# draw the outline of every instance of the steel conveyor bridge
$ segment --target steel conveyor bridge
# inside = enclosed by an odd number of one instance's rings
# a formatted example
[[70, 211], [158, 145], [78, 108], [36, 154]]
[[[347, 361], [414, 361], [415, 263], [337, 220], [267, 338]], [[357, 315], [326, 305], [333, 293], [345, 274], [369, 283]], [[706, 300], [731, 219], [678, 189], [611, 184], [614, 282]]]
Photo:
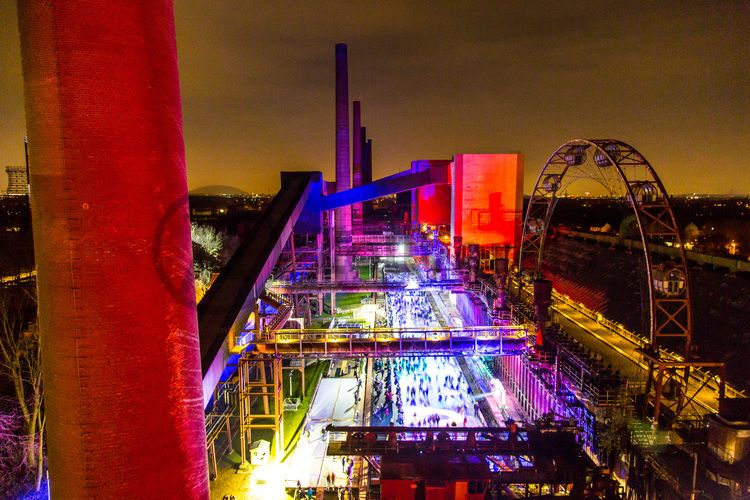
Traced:
[[566, 443], [573, 449], [578, 449], [574, 439], [581, 430], [575, 426], [564, 423], [556, 422], [548, 426], [520, 427], [514, 430], [508, 427], [401, 427], [395, 426], [373, 427], [341, 426], [330, 425], [325, 429], [329, 434], [328, 455], [336, 456], [369, 455], [439, 453], [514, 456], [530, 456], [541, 452], [550, 445]]
[[487, 460], [496, 464], [500, 472], [490, 473], [485, 478], [501, 485], [516, 484], [575, 484], [571, 496], [579, 497], [574, 492], [583, 490], [586, 470], [591, 464], [576, 442], [576, 437], [580, 431], [576, 426], [561, 422], [554, 422], [549, 425], [520, 428], [496, 427], [344, 427], [329, 425], [326, 429], [330, 436], [327, 451], [328, 456], [360, 456], [367, 460], [373, 469], [381, 478], [387, 475], [399, 480], [402, 464], [415, 464], [424, 472], [470, 462], [477, 463], [467, 457], [479, 457], [481, 461]]
[[350, 292], [393, 292], [414, 290], [415, 291], [454, 291], [459, 292], [464, 290], [464, 281], [459, 279], [448, 279], [446, 280], [436, 280], [420, 281], [413, 283], [376, 280], [370, 281], [326, 281], [322, 282], [310, 281], [295, 282], [283, 281], [269, 281], [265, 287], [276, 293], [283, 294], [301, 293]]
[[507, 325], [500, 326], [431, 327], [411, 328], [356, 328], [314, 329], [284, 329], [258, 332], [246, 331], [242, 341], [248, 346], [247, 351], [258, 354], [277, 355], [284, 357], [316, 356], [321, 357], [370, 357], [424, 355], [503, 355], [507, 350], [516, 352], [526, 341], [533, 329], [532, 325]]

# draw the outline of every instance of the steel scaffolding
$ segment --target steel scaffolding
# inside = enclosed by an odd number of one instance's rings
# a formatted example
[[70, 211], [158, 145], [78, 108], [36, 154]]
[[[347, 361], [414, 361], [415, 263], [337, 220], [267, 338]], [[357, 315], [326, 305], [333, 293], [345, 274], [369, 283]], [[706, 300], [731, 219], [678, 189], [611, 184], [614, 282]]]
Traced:
[[281, 357], [245, 353], [238, 359], [240, 435], [242, 466], [247, 466], [247, 445], [252, 442], [252, 431], [259, 429], [271, 429], [274, 433], [274, 455], [279, 459], [284, 452], [283, 415], [282, 362]]

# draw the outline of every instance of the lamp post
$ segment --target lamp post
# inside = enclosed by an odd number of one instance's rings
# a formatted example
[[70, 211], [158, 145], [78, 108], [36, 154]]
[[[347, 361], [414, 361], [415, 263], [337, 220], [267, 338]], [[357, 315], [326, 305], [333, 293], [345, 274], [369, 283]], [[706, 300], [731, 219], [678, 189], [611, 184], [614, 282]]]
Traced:
[[690, 500], [695, 500], [697, 492], [696, 487], [697, 480], [698, 460], [698, 452], [693, 451], [690, 453], [693, 459], [693, 466], [691, 487]]

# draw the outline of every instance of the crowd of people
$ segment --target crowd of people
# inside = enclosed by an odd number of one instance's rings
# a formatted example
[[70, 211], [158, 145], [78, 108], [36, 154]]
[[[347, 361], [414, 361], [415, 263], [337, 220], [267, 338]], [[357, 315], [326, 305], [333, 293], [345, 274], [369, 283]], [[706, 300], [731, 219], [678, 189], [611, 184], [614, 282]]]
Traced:
[[[375, 359], [373, 362], [373, 377], [371, 399], [371, 421], [380, 423], [377, 425], [383, 425], [391, 423], [403, 424], [403, 404], [400, 391], [399, 374], [393, 370], [393, 360], [389, 359]], [[397, 396], [394, 402], [394, 392]], [[394, 419], [394, 403], [395, 402], [395, 415]]]
[[438, 324], [436, 316], [427, 298], [425, 292], [417, 290], [408, 290], [401, 292], [391, 292], [386, 295], [386, 320], [389, 326], [399, 328], [403, 328], [425, 326], [434, 326]]
[[[351, 498], [352, 485], [355, 461], [350, 457], [342, 457], [340, 461], [341, 466], [340, 475], [337, 475], [336, 469], [338, 469], [338, 461], [333, 462], [334, 467], [330, 469], [325, 478], [327, 491], [334, 491], [338, 494], [339, 498]], [[342, 477], [346, 478], [346, 486], [337, 486], [336, 481], [337, 477]]]
[[460, 369], [453, 358], [429, 356], [416, 358], [379, 359], [374, 361], [373, 368], [374, 379], [371, 397], [372, 419], [374, 425], [388, 425], [426, 427], [442, 427], [448, 425], [470, 426], [483, 425], [483, 420], [478, 403], [475, 399], [470, 386], [461, 375]]
[[463, 376], [454, 358], [429, 356], [420, 358], [402, 358], [396, 362], [397, 368], [404, 375], [402, 379], [406, 402], [406, 425], [424, 427], [441, 427], [449, 424], [463, 426], [483, 425], [479, 404], [475, 399], [471, 388]]
[[[396, 425], [400, 426], [439, 427], [447, 425], [484, 425], [479, 406], [455, 359], [450, 357], [423, 356], [410, 358], [378, 359], [373, 362], [373, 381], [371, 397], [372, 421], [374, 425]], [[437, 317], [424, 292], [417, 290], [406, 290], [402, 292], [391, 292], [386, 295], [386, 317], [389, 327], [417, 327], [437, 325]], [[395, 281], [399, 276], [391, 276]]]

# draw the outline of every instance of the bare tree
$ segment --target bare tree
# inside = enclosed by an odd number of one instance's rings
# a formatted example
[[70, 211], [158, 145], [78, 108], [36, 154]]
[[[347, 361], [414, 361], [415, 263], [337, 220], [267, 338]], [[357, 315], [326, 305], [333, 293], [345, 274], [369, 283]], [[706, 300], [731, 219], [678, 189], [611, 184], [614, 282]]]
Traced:
[[193, 223], [191, 226], [191, 236], [193, 244], [193, 254], [196, 292], [196, 297], [199, 301], [210, 286], [212, 274], [221, 268], [221, 254], [225, 239], [223, 235], [210, 226], [204, 225], [200, 225]]
[[15, 402], [22, 419], [23, 454], [25, 466], [34, 473], [36, 491], [40, 489], [44, 466], [44, 443], [43, 438], [45, 423], [43, 408], [43, 396], [41, 354], [38, 329], [36, 323], [36, 306], [34, 298], [26, 289], [17, 288], [10, 290], [0, 290], [0, 368], [14, 386]]
[[212, 227], [207, 225], [201, 225], [193, 223], [191, 226], [191, 235], [192, 241], [201, 247], [205, 253], [218, 260], [219, 259], [224, 242], [224, 236]]
[[29, 489], [29, 485], [32, 480], [33, 474], [26, 461], [27, 442], [23, 427], [24, 423], [20, 409], [14, 398], [1, 398], [0, 403], [0, 498], [14, 498], [24, 491]]

